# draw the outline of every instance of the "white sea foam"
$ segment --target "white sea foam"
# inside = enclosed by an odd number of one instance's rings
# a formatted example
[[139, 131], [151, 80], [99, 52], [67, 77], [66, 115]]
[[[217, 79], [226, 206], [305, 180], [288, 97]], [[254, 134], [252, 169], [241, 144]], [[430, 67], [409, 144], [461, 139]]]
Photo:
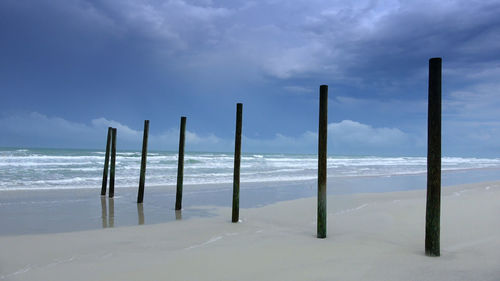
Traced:
[[[0, 173], [2, 177], [0, 184], [0, 190], [27, 189], [100, 188], [103, 173], [104, 151], [70, 150], [0, 149]], [[241, 164], [241, 182], [269, 182], [311, 180], [317, 177], [317, 155], [254, 154], [243, 154]], [[426, 173], [426, 157], [343, 157], [329, 156], [328, 161], [328, 177], [390, 176]], [[189, 153], [185, 155], [184, 184], [216, 184], [232, 182], [234, 162], [231, 154], [223, 153]], [[176, 185], [178, 153], [164, 152], [149, 152], [148, 156], [147, 169], [147, 185]], [[137, 151], [118, 151], [116, 159], [115, 186], [135, 186], [138, 182], [140, 167], [141, 153]], [[446, 157], [442, 158], [442, 171], [449, 171], [473, 169], [500, 168], [500, 159]]]

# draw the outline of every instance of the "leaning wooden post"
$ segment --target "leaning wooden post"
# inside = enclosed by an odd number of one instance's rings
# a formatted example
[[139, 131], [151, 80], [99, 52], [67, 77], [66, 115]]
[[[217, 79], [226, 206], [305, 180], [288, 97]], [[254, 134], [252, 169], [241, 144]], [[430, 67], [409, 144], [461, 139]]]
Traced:
[[105, 160], [103, 174], [102, 185], [101, 192], [101, 196], [105, 196], [106, 194], [107, 183], [108, 173], [109, 158], [110, 152], [111, 132], [112, 128], [110, 127], [108, 127], [107, 140], [106, 145]]
[[241, 151], [241, 144], [242, 122], [242, 103], [237, 103], [236, 123], [235, 142], [234, 166], [233, 179], [233, 194], [232, 217], [232, 222], [235, 223], [239, 221], [239, 201], [240, 179], [240, 173]]
[[180, 129], [179, 145], [178, 160], [177, 183], [176, 199], [175, 210], [181, 210], [182, 208], [182, 203], [183, 181], [184, 159], [185, 134], [186, 121], [186, 117], [182, 116], [181, 118]]
[[144, 123], [143, 141], [142, 152], [141, 160], [140, 177], [138, 194], [137, 203], [143, 203], [144, 191], [145, 179], [146, 169], [147, 147], [148, 138], [149, 124], [149, 120], [145, 120]]
[[326, 238], [327, 228], [327, 146], [328, 106], [328, 85], [321, 85], [320, 88], [319, 122], [318, 139], [318, 194], [317, 217], [317, 238]]
[[429, 61], [428, 116], [428, 143], [427, 166], [427, 191], [426, 214], [425, 253], [429, 256], [440, 256], [440, 210], [441, 188], [441, 80], [442, 58], [431, 58]]
[[116, 141], [117, 129], [112, 127], [111, 154], [110, 177], [109, 194], [109, 198], [113, 198], [114, 196], [115, 176], [115, 172], [116, 152]]

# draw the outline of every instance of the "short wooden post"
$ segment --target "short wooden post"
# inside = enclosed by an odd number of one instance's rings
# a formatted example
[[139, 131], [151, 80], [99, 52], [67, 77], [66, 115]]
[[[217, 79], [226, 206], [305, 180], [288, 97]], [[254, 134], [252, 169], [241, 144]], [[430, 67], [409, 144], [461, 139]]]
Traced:
[[115, 173], [116, 153], [116, 143], [117, 129], [112, 127], [111, 154], [110, 177], [109, 194], [109, 198], [113, 198], [114, 197], [115, 177]]
[[318, 141], [318, 194], [317, 217], [317, 238], [326, 238], [327, 230], [327, 142], [328, 112], [328, 85], [321, 85], [320, 88], [319, 120]]
[[241, 151], [241, 144], [242, 122], [242, 103], [237, 103], [236, 123], [235, 142], [234, 164], [233, 181], [233, 193], [232, 216], [232, 222], [236, 224], [239, 220], [239, 202], [240, 180], [240, 173]]
[[138, 195], [137, 203], [143, 203], [144, 193], [145, 178], [146, 170], [147, 147], [148, 140], [149, 120], [145, 120], [144, 123], [143, 141], [142, 152], [141, 160], [140, 177]]
[[427, 190], [426, 213], [425, 253], [429, 256], [440, 256], [440, 210], [441, 188], [441, 84], [442, 62], [442, 58], [430, 58], [429, 63], [428, 114], [428, 142], [427, 165]]
[[111, 136], [111, 132], [112, 128], [110, 127], [108, 127], [107, 140], [106, 145], [105, 160], [103, 174], [102, 185], [101, 192], [101, 196], [105, 196], [106, 195], [107, 181], [108, 175], [110, 150]]
[[186, 120], [185, 116], [181, 117], [180, 129], [179, 146], [178, 159], [177, 182], [176, 199], [175, 210], [181, 210], [182, 208], [182, 203], [183, 181], [184, 159], [185, 134]]

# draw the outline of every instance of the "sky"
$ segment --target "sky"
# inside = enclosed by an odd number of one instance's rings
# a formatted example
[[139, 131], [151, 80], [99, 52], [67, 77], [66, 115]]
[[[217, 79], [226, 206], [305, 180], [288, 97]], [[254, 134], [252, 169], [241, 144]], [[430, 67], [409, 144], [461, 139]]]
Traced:
[[433, 57], [443, 57], [443, 85], [442, 148], [444, 156], [485, 157], [500, 157], [500, 1], [433, 1], [419, 0], [391, 1], [277, 0], [244, 1], [240, 0], [1, 0], [0, 6], [0, 147], [33, 147], [105, 149], [107, 126], [117, 127], [117, 149], [140, 150], [144, 120], [150, 120], [149, 149], [176, 151], [178, 144], [180, 116], [187, 116], [186, 151], [233, 151], [234, 143], [236, 103], [243, 102], [243, 135], [242, 148], [243, 152], [316, 153], [317, 147], [319, 85], [329, 85], [328, 153], [336, 155], [426, 156], [427, 137], [428, 60]]

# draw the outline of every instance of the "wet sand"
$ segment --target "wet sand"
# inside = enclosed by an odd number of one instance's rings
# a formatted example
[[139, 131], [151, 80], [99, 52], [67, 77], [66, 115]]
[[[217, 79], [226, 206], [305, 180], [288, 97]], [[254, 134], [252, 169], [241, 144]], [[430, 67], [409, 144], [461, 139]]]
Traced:
[[[179, 219], [179, 213], [174, 211], [175, 197], [175, 186], [166, 186], [154, 187], [146, 186], [143, 205], [137, 207], [137, 187], [119, 187], [115, 189], [115, 198], [111, 200], [100, 196], [100, 188], [90, 189], [42, 190], [24, 190], [0, 191], [0, 236], [7, 235], [53, 233], [79, 231], [106, 228], [170, 222]], [[257, 208], [280, 202], [316, 196], [316, 181], [311, 180], [295, 182], [241, 183], [240, 208]], [[387, 192], [424, 189], [426, 180], [425, 174], [384, 177], [332, 177], [328, 179], [328, 195], [375, 192]], [[232, 197], [232, 184], [214, 184], [212, 185], [188, 185], [184, 187], [182, 219], [210, 217], [216, 216], [215, 207], [231, 207]], [[500, 180], [500, 171], [496, 169], [482, 169], [447, 172], [443, 172], [443, 186], [475, 182]], [[202, 208], [199, 206], [211, 206]]]
[[240, 211], [242, 222], [235, 224], [230, 222], [231, 208], [209, 205], [187, 208], [198, 209], [212, 215], [149, 225], [141, 225], [62, 233], [0, 236], [0, 280], [500, 280], [500, 224], [498, 218], [500, 211], [500, 181], [456, 186], [443, 188], [441, 230], [441, 257], [433, 258], [424, 256], [425, 190], [395, 192], [329, 195], [328, 200], [328, 238], [316, 239], [316, 198], [306, 198], [271, 204], [256, 208], [245, 208]]

